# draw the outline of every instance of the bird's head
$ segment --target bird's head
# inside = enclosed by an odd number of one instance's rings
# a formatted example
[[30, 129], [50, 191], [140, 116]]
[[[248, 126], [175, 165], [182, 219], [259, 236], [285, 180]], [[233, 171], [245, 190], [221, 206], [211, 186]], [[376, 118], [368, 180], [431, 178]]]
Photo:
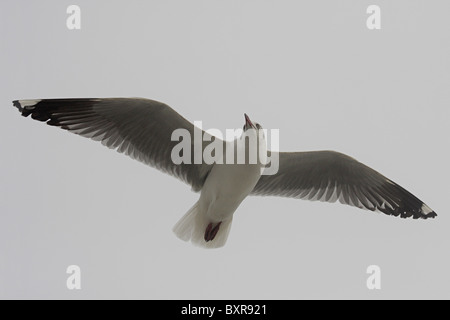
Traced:
[[[247, 114], [244, 114], [245, 118], [245, 123], [243, 127], [243, 131], [240, 139], [238, 140], [242, 146], [246, 151], [246, 162], [247, 160], [247, 152], [251, 153], [252, 150], [254, 153], [255, 159], [258, 159], [258, 163], [265, 165], [267, 158], [267, 144], [266, 140], [265, 133], [261, 125], [255, 122], [252, 122]], [[239, 148], [239, 142], [238, 145]]]
[[260, 130], [262, 130], [262, 126], [258, 123], [254, 122], [254, 124], [250, 119], [248, 115], [244, 113], [245, 121], [245, 123], [243, 127], [243, 131], [245, 132], [250, 129], [254, 129], [257, 133]]
[[259, 142], [264, 144], [266, 143], [266, 139], [264, 131], [262, 127], [259, 123], [251, 121], [248, 115], [244, 113], [245, 121], [245, 123], [243, 127], [243, 132], [241, 138], [252, 136], [256, 136]]

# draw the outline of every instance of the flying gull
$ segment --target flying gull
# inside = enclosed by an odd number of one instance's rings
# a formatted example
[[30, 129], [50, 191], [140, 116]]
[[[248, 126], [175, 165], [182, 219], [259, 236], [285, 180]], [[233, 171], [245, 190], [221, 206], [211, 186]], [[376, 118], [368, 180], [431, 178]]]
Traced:
[[[224, 245], [228, 237], [234, 213], [240, 204], [248, 195], [277, 196], [331, 202], [339, 201], [344, 204], [403, 218], [423, 219], [434, 218], [438, 215], [424, 203], [399, 185], [367, 166], [344, 154], [332, 151], [296, 152], [280, 152], [276, 154], [279, 160], [279, 171], [273, 175], [261, 175], [263, 163], [226, 164], [212, 163], [183, 163], [175, 164], [171, 157], [172, 151], [178, 142], [171, 139], [173, 132], [178, 129], [184, 129], [193, 136], [196, 127], [167, 105], [153, 100], [137, 98], [107, 98], [105, 99], [61, 99], [17, 100], [12, 102], [25, 117], [30, 115], [34, 119], [101, 142], [106, 146], [171, 175], [190, 185], [194, 192], [200, 192], [199, 199], [174, 227], [175, 234], [181, 239], [206, 248], [216, 248]], [[236, 138], [236, 142], [241, 142], [247, 138], [256, 137], [257, 141], [256, 147], [269, 155], [273, 154], [266, 149], [265, 136], [261, 135], [262, 127], [245, 115], [245, 123], [241, 137]], [[243, 148], [244, 153], [252, 151], [245, 148], [254, 148], [245, 143], [235, 143], [236, 149]], [[203, 141], [200, 152], [208, 145]], [[195, 152], [194, 141], [191, 148]], [[230, 142], [222, 142], [225, 146]]]

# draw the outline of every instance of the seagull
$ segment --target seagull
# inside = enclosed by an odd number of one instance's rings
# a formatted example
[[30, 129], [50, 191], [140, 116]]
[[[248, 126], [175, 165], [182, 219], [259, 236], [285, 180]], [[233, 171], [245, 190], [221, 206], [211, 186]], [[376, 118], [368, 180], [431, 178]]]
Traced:
[[[267, 150], [265, 137], [261, 125], [253, 121], [245, 114], [245, 122], [241, 136], [232, 141], [222, 141], [216, 137], [212, 140], [221, 142], [227, 148], [231, 142], [236, 151], [244, 151], [247, 160], [240, 164], [195, 162], [175, 164], [171, 155], [178, 142], [171, 139], [173, 131], [183, 129], [192, 135], [197, 128], [166, 104], [154, 100], [139, 98], [76, 98], [74, 99], [50, 99], [16, 100], [12, 102], [22, 115], [69, 131], [100, 142], [106, 146], [179, 179], [192, 187], [192, 191], [200, 193], [199, 199], [176, 224], [173, 229], [178, 238], [204, 248], [218, 248], [224, 246], [228, 237], [234, 213], [245, 198], [250, 195], [286, 197], [316, 201], [336, 202], [397, 217], [419, 219], [435, 218], [437, 214], [418, 198], [388, 178], [349, 156], [335, 151], [289, 152], [278, 152]], [[279, 168], [276, 174], [264, 175], [264, 160], [253, 163], [248, 161], [249, 148], [258, 148], [263, 154], [279, 156]], [[252, 137], [257, 139], [256, 146], [244, 142]], [[208, 144], [202, 141], [200, 151], [204, 151]], [[191, 141], [192, 153], [191, 158], [195, 153], [195, 143]]]

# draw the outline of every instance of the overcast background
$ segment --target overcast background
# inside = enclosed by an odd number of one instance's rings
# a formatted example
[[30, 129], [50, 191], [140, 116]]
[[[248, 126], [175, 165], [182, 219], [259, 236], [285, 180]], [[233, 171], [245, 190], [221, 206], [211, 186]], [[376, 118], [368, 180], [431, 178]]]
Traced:
[[[331, 298], [450, 298], [449, 214], [450, 58], [450, 1], [242, 1], [47, 1], [1, 0], [0, 5], [0, 115], [2, 122], [0, 129], [0, 298], [29, 298], [270, 299]], [[265, 127], [280, 129], [281, 151], [333, 149], [349, 154], [392, 179], [426, 202], [440, 216], [434, 221], [403, 220], [342, 205], [277, 198], [247, 198], [237, 210], [227, 245], [220, 250], [204, 250], [178, 240], [170, 229], [198, 198], [187, 185], [95, 142], [21, 116], [11, 103], [13, 99], [71, 97], [137, 97], [162, 100], [191, 121], [202, 120], [204, 128], [242, 128], [244, 111]], [[81, 6], [82, 30], [72, 32], [66, 28], [66, 9], [71, 3]], [[79, 265], [82, 271], [82, 291], [69, 291], [66, 287], [66, 266]], [[382, 29], [374, 32], [366, 28], [366, 8], [377, 3], [382, 9]], [[382, 268], [382, 291], [368, 291], [366, 267], [375, 264]]]

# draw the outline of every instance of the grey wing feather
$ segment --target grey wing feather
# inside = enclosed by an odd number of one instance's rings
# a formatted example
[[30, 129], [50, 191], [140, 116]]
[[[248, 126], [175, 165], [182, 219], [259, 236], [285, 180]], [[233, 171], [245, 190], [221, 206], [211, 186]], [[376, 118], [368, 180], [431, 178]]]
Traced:
[[194, 154], [193, 142], [191, 138], [191, 164], [185, 164], [175, 165], [171, 158], [172, 149], [179, 141], [171, 141], [172, 132], [176, 129], [187, 129], [193, 138], [194, 130], [194, 125], [188, 121], [168, 106], [162, 103], [148, 99], [130, 98], [110, 98], [106, 99], [53, 99], [31, 100], [17, 100], [13, 103], [25, 117], [30, 115], [33, 119], [46, 122], [50, 125], [55, 126], [94, 140], [101, 141], [104, 145], [127, 155], [137, 160], [178, 178], [191, 185], [194, 191], [200, 191], [212, 165], [200, 164], [193, 164]]
[[318, 151], [314, 152], [279, 152], [279, 172], [274, 175], [262, 175], [251, 195], [278, 196], [305, 199], [314, 201], [339, 202], [360, 208], [406, 218], [412, 217], [416, 219], [420, 218], [424, 219], [437, 217], [436, 213], [420, 200], [399, 185], [367, 166], [346, 155], [331, 151]]

